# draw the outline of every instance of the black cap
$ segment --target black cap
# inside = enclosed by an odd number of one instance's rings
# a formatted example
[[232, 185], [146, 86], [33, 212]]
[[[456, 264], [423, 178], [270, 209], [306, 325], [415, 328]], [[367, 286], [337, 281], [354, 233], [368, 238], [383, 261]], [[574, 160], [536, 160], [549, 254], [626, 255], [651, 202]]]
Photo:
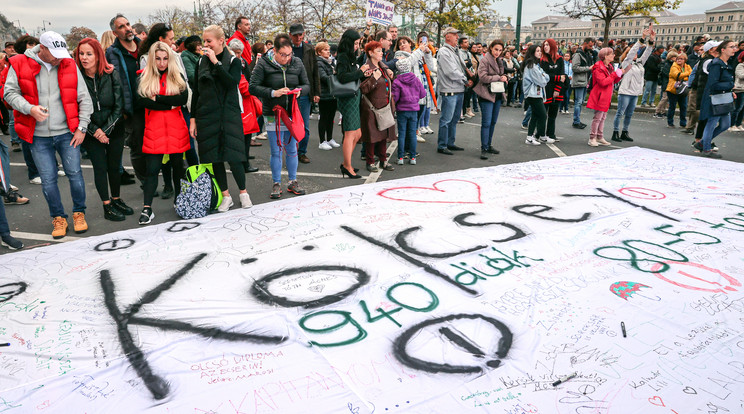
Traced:
[[291, 35], [295, 35], [302, 34], [305, 32], [304, 26], [300, 23], [295, 23], [290, 26], [289, 30], [289, 34]]
[[15, 45], [15, 42], [11, 41], [7, 41], [9, 42], [6, 42], [4, 47], [6, 48], [11, 47]]

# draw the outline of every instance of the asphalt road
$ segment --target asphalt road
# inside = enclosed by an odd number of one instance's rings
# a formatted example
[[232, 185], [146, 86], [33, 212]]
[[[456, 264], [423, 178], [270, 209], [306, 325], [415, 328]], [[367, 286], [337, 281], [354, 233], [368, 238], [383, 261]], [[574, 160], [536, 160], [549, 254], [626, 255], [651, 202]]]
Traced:
[[[436, 133], [425, 136], [427, 142], [418, 144], [418, 164], [398, 166], [393, 162], [396, 171], [373, 174], [368, 173], [359, 157], [360, 145], [355, 151], [353, 163], [365, 177], [359, 180], [342, 179], [339, 168], [342, 158], [340, 148], [329, 151], [318, 150], [317, 118], [311, 121], [311, 141], [308, 155], [312, 163], [299, 165], [298, 180], [309, 194], [342, 187], [361, 185], [366, 182], [394, 180], [400, 178], [449, 171], [575, 155], [598, 151], [611, 151], [622, 147], [636, 146], [686, 155], [700, 156], [691, 149], [692, 137], [677, 128], [667, 128], [665, 119], [654, 119], [650, 113], [636, 112], [629, 132], [635, 141], [631, 143], [614, 143], [609, 147], [591, 147], [587, 145], [589, 129], [578, 130], [571, 127], [572, 114], [559, 114], [556, 134], [564, 139], [553, 145], [530, 146], [523, 144], [527, 133], [519, 127], [524, 112], [519, 108], [502, 108], [492, 144], [502, 153], [490, 156], [488, 160], [480, 160], [480, 114], [458, 125], [456, 144], [466, 149], [451, 156], [436, 153]], [[83, 172], [86, 184], [88, 232], [79, 235], [72, 232], [71, 216], [68, 237], [58, 240], [51, 239], [51, 219], [40, 185], [29, 184], [21, 152], [11, 152], [11, 180], [31, 202], [25, 205], [6, 205], [6, 212], [12, 233], [23, 241], [26, 249], [138, 227], [138, 218], [142, 203], [142, 192], [137, 184], [122, 187], [122, 198], [135, 209], [135, 214], [122, 222], [113, 222], [103, 219], [103, 209], [93, 183], [93, 173], [89, 160], [84, 160]], [[254, 204], [268, 203], [272, 183], [269, 168], [269, 146], [267, 141], [260, 141], [264, 146], [252, 148], [253, 165], [259, 167], [260, 172], [247, 175], [247, 188]], [[719, 148], [724, 160], [744, 163], [744, 132], [726, 132], [714, 140]], [[180, 219], [172, 208], [172, 200], [155, 199], [153, 206], [155, 215], [154, 224]], [[72, 206], [67, 179], [61, 176], [58, 182], [66, 210], [70, 216]], [[609, 142], [615, 112], [611, 109], [605, 125], [605, 137]], [[232, 178], [228, 174], [229, 188], [236, 204], [235, 208], [239, 208], [238, 191]], [[592, 111], [584, 109], [582, 121], [590, 124]], [[431, 126], [436, 132], [439, 116], [432, 114]], [[340, 144], [341, 138], [340, 127], [335, 125], [334, 137]], [[124, 165], [131, 170], [127, 149], [125, 148]], [[283, 197], [298, 197], [284, 191]], [[11, 252], [6, 248], [0, 248], [0, 254]], [[285, 188], [287, 178], [285, 173], [282, 184]], [[9, 145], [9, 136], [1, 137]], [[716, 160], [711, 160], [711, 167], [715, 167]], [[159, 190], [163, 187], [161, 178]]]

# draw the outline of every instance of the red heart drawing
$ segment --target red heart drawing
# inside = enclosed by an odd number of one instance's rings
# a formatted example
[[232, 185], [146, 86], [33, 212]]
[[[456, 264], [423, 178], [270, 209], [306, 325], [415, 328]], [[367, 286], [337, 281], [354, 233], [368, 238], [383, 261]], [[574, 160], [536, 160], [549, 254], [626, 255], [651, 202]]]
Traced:
[[449, 179], [436, 182], [430, 187], [396, 187], [383, 190], [378, 193], [379, 196], [393, 200], [423, 203], [448, 203], [471, 204], [482, 203], [481, 198], [481, 189], [479, 185], [473, 182], [464, 180]]
[[662, 407], [665, 407], [665, 405], [662, 400], [661, 397], [657, 396], [655, 396], [651, 398], [648, 398], [648, 400], [651, 404]]

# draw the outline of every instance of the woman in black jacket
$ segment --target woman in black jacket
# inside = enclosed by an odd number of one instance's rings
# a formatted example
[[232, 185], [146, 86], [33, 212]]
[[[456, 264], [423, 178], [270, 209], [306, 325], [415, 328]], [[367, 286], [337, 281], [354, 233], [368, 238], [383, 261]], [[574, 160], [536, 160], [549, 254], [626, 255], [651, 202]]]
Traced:
[[246, 189], [245, 171], [243, 163], [247, 162], [240, 105], [241, 99], [238, 88], [242, 72], [241, 60], [235, 57], [227, 50], [224, 32], [221, 27], [213, 25], [205, 28], [203, 33], [204, 55], [200, 60], [195, 73], [196, 78], [194, 85], [190, 126], [191, 135], [198, 141], [199, 158], [202, 163], [212, 163], [215, 178], [224, 198], [217, 211], [226, 212], [234, 204], [228, 189], [227, 177], [224, 162], [229, 163], [232, 173], [240, 191], [240, 201], [243, 208], [251, 207], [252, 203]]
[[[358, 90], [353, 97], [338, 98], [338, 107], [342, 117], [342, 126], [344, 137], [342, 145], [343, 163], [340, 167], [342, 176], [347, 175], [351, 178], [361, 178], [361, 175], [356, 174], [357, 169], [352, 166], [351, 160], [354, 147], [361, 138], [360, 95]], [[372, 75], [372, 71], [367, 63], [360, 67], [356, 62], [356, 56], [360, 46], [361, 37], [356, 30], [348, 29], [343, 34], [339, 43], [337, 59], [337, 78], [340, 83], [348, 83], [362, 80]]]
[[341, 146], [332, 137], [335, 114], [337, 109], [337, 103], [336, 98], [330, 95], [329, 86], [335, 71], [335, 65], [331, 59], [330, 45], [325, 42], [319, 42], [316, 46], [317, 61], [320, 80], [321, 90], [319, 106], [320, 117], [318, 127], [320, 142], [319, 149], [324, 150], [330, 150]]
[[553, 38], [546, 40], [543, 44], [543, 51], [540, 65], [543, 71], [551, 78], [545, 88], [545, 97], [546, 99], [544, 103], [547, 114], [546, 137], [542, 142], [551, 143], [558, 141], [555, 131], [555, 123], [559, 109], [560, 104], [565, 98], [563, 88], [566, 78], [564, 70], [564, 65], [558, 53], [558, 46]]
[[[96, 39], [86, 38], [79, 43], [74, 54], [78, 67], [83, 74], [94, 108], [83, 145], [89, 155], [94, 171], [95, 186], [103, 203], [105, 220], [124, 221], [126, 215], [132, 215], [133, 211], [120, 197], [121, 174], [119, 170], [124, 144], [124, 125], [120, 122], [124, 103], [120, 79], [113, 67], [106, 61], [104, 52], [100, 44]], [[109, 198], [109, 186], [111, 191], [111, 198]]]
[[[297, 195], [305, 195], [305, 190], [300, 187], [297, 181], [298, 153], [298, 143], [283, 123], [275, 120], [273, 108], [278, 105], [285, 109], [291, 117], [293, 100], [290, 95], [295, 94], [295, 99], [302, 95], [310, 96], [310, 83], [302, 60], [298, 57], [293, 57], [292, 44], [288, 34], [279, 34], [274, 41], [274, 48], [262, 57], [255, 66], [250, 81], [249, 92], [253, 95], [260, 98], [262, 102], [266, 128], [271, 151], [270, 162], [273, 184], [270, 198], [277, 199], [281, 197], [281, 188], [282, 150], [286, 151], [286, 163], [289, 180], [287, 191]], [[277, 125], [280, 131], [277, 137]]]

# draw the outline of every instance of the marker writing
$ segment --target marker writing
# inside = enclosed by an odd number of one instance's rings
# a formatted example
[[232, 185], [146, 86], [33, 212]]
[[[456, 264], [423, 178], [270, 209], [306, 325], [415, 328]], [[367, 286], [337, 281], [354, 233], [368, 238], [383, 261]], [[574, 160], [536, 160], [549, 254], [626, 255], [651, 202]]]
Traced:
[[567, 381], [577, 376], [577, 372], [574, 372], [574, 373], [567, 376], [563, 377], [556, 381], [551, 384], [555, 387], [562, 383]]

